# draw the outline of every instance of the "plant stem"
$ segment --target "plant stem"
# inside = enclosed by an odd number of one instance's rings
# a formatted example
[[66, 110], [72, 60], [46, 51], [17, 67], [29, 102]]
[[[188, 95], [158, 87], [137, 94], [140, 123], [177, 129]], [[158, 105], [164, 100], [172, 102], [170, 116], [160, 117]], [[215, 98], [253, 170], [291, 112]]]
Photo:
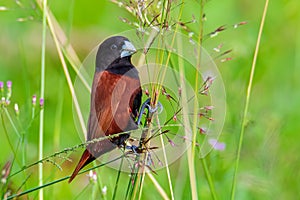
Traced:
[[169, 198], [162, 187], [161, 186], [153, 176], [151, 173], [147, 173], [148, 176], [153, 183], [159, 193], [164, 200], [169, 200]]
[[[55, 44], [63, 69], [69, 88], [70, 91], [73, 99], [76, 112], [77, 115], [80, 123], [80, 127], [83, 133], [86, 133], [85, 121], [84, 121], [82, 113], [80, 109], [79, 103], [77, 98], [73, 84], [68, 70], [66, 62], [63, 55], [63, 51], [61, 47], [60, 43], [58, 39], [59, 36], [55, 29], [54, 25], [55, 21], [53, 22], [52, 23], [52, 18], [48, 12], [46, 14], [46, 20], [47, 18], [49, 28]], [[77, 73], [77, 70], [76, 72], [79, 77], [81, 73]], [[40, 6], [40, 1], [37, 0], [37, 1]]]
[[124, 159], [124, 157], [122, 157], [119, 169], [118, 171], [116, 183], [114, 189], [112, 200], [115, 200], [116, 198], [116, 196], [118, 188], [120, 177], [123, 163]]
[[[45, 59], [46, 39], [46, 31], [47, 25], [46, 20], [47, 4], [47, 0], [43, 0], [43, 24], [42, 39], [42, 43], [41, 62], [41, 79], [40, 98], [44, 99], [45, 81]], [[40, 161], [43, 157], [43, 139], [44, 119], [44, 109], [41, 109], [40, 112], [39, 134], [39, 152], [38, 157]], [[39, 182], [39, 186], [42, 186], [43, 184], [43, 164], [39, 162], [38, 166]], [[42, 187], [39, 191], [39, 199], [42, 200], [43, 200], [43, 191]]]
[[239, 164], [242, 146], [244, 135], [246, 124], [247, 124], [246, 119], [248, 111], [251, 93], [252, 88], [253, 80], [256, 64], [258, 54], [260, 43], [262, 33], [268, 8], [269, 0], [266, 0], [260, 25], [257, 41], [255, 50], [251, 69], [250, 76], [247, 89], [245, 104], [244, 110], [241, 127], [240, 135], [237, 153], [237, 156], [235, 164], [235, 171], [234, 171], [232, 187], [231, 194], [231, 200], [235, 199], [235, 195], [237, 180], [237, 175]]
[[[192, 141], [192, 145], [191, 150], [188, 151], [188, 157], [190, 172], [190, 181], [192, 193], [192, 199], [198, 199], [197, 184], [196, 178], [195, 163], [195, 156], [196, 146], [197, 132], [198, 132], [197, 128], [198, 120], [198, 116], [194, 114], [193, 118], [193, 122], [192, 133], [193, 136]], [[201, 61], [201, 57], [202, 49], [201, 51], [202, 46], [203, 26], [203, 20], [202, 20], [204, 5], [204, 1], [202, 0], [200, 2], [199, 23], [199, 29], [198, 44], [199, 46], [197, 50], [197, 62], [196, 67], [198, 72], [200, 67]], [[194, 90], [195, 92], [194, 108], [193, 113], [197, 113], [198, 111], [198, 100], [197, 96], [199, 88], [198, 83], [199, 85], [199, 73], [196, 73], [195, 76]]]
[[[171, 177], [170, 172], [168, 160], [165, 148], [163, 136], [160, 134], [160, 139], [162, 147], [163, 154], [166, 167], [166, 171], [169, 185], [171, 197], [172, 200], [174, 200], [174, 194], [173, 190]], [[157, 114], [156, 116], [156, 120], [161, 134], [162, 131], [161, 130], [161, 125]]]
[[[10, 196], [7, 197], [7, 200], [16, 198], [35, 191], [37, 190], [41, 190], [41, 189], [52, 185], [69, 179], [70, 177], [71, 176], [67, 176], [62, 178], [61, 178], [45, 184], [40, 186], [29, 189], [20, 193], [14, 194]], [[119, 159], [124, 157], [124, 155], [123, 155], [116, 158], [105, 163], [102, 163], [94, 167], [92, 167], [88, 169], [82, 171], [77, 174], [79, 175], [85, 173], [91, 170], [93, 170], [100, 167], [104, 166], [110, 163], [114, 162]]]

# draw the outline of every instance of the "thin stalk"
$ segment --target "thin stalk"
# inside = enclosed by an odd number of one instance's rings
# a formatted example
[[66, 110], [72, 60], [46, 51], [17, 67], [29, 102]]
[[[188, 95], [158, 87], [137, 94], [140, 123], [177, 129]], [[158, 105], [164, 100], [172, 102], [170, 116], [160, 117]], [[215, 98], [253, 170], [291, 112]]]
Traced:
[[218, 199], [216, 193], [212, 178], [208, 168], [207, 163], [205, 157], [201, 156], [201, 161], [204, 171], [207, 181], [208, 182], [211, 193], [212, 198], [215, 200], [217, 200]]
[[[146, 173], [145, 168], [144, 166], [143, 171], [140, 183], [139, 194], [138, 200], [141, 200], [142, 198], [143, 187], [142, 187], [144, 183], [145, 179], [145, 175]], [[148, 155], [147, 152], [144, 160], [146, 160]]]
[[56, 107], [55, 118], [55, 122], [53, 134], [53, 146], [56, 152], [59, 149], [60, 143], [61, 125], [63, 108], [64, 94], [63, 82], [64, 82], [62, 78], [59, 80], [58, 89], [59, 87], [58, 94], [58, 102]]
[[[164, 161], [166, 166], [166, 170], [169, 186], [171, 197], [172, 200], [174, 200], [174, 194], [173, 190], [171, 177], [169, 167], [169, 165], [166, 152], [165, 149], [164, 141], [163, 136], [164, 135], [160, 134], [160, 137], [162, 148], [163, 153], [164, 157]], [[156, 115], [156, 119], [160, 133], [162, 132], [161, 129], [160, 121], [159, 120], [158, 115]]]
[[[85, 147], [89, 144], [102, 141], [110, 138], [114, 138], [111, 136], [107, 136], [103, 137], [97, 138], [87, 142], [76, 145], [70, 148], [66, 148], [61, 151], [55, 153], [42, 159], [30, 164], [26, 166], [23, 166], [22, 169], [19, 170], [15, 172], [10, 174], [9, 178], [10, 178], [29, 168], [34, 166], [38, 164], [39, 163], [46, 162], [50, 160], [50, 159], [55, 157], [59, 157], [59, 155], [64, 154], [75, 151], [76, 149]], [[112, 136], [116, 137], [120, 135], [129, 132], [122, 132], [118, 134], [115, 134]]]
[[250, 100], [251, 93], [254, 75], [259, 49], [262, 33], [268, 8], [269, 0], [266, 0], [261, 21], [256, 45], [252, 64], [251, 69], [248, 85], [247, 90], [245, 104], [241, 127], [239, 142], [237, 152], [237, 156], [235, 164], [235, 168], [234, 172], [233, 179], [231, 194], [231, 200], [235, 199], [236, 188], [237, 180], [237, 175], [239, 164], [242, 147], [242, 143], [243, 143], [245, 129], [247, 121], [246, 119], [247, 117]]
[[[47, 0], [43, 0], [43, 24], [42, 39], [42, 43], [41, 62], [41, 83], [40, 94], [40, 98], [44, 99], [45, 81], [45, 60], [46, 40], [46, 33], [47, 23], [46, 19], [47, 7]], [[40, 109], [40, 114], [39, 133], [39, 151], [38, 158], [40, 161], [43, 157], [43, 140], [44, 120], [44, 109]], [[38, 167], [39, 186], [43, 186], [43, 164], [39, 162]], [[43, 200], [43, 190], [42, 187], [39, 191], [39, 200]]]
[[[52, 27], [53, 33], [57, 34], [56, 35], [56, 38], [62, 51], [66, 57], [71, 66], [88, 91], [91, 91], [91, 89], [89, 85], [83, 76], [79, 71], [79, 66], [81, 66], [81, 62], [78, 57], [75, 51], [72, 46], [68, 41], [67, 37], [63, 30], [50, 10], [47, 10], [47, 20], [52, 22]], [[42, 10], [42, 4], [41, 0], [36, 0], [37, 3], [40, 7]]]
[[163, 199], [168, 200], [169, 200], [169, 198], [164, 190], [154, 177], [151, 173], [147, 173], [148, 176], [153, 183], [159, 193]]
[[[192, 136], [193, 134], [192, 141], [192, 146], [188, 151], [188, 158], [190, 177], [190, 182], [192, 193], [192, 199], [198, 199], [197, 184], [196, 178], [195, 163], [196, 142], [198, 129], [197, 128], [198, 116], [194, 115], [193, 119]], [[203, 14], [204, 4], [203, 0], [200, 1], [201, 8], [200, 6], [199, 21], [199, 30], [198, 43], [199, 47], [197, 50], [198, 55], [197, 64], [196, 66], [197, 70], [197, 72], [200, 67], [201, 61], [201, 51], [203, 32], [203, 22], [202, 18]], [[199, 73], [196, 73], [195, 78], [195, 93], [198, 94], [199, 86]], [[197, 113], [198, 107], [198, 103], [197, 98], [195, 98], [194, 105], [194, 109], [193, 113]], [[197, 95], [194, 96], [197, 97]]]
[[[182, 110], [183, 122], [185, 131], [185, 135], [187, 135], [187, 133], [191, 133], [189, 118], [188, 112], [189, 113], [187, 105], [188, 100], [187, 99], [185, 82], [185, 78], [184, 63], [182, 58], [180, 57], [178, 57], [178, 66], [180, 77], [180, 86], [182, 91], [181, 92], [181, 98]], [[189, 155], [191, 155], [191, 148], [189, 148], [187, 149], [188, 167], [190, 177], [192, 176], [194, 176], [190, 174], [195, 171], [191, 168], [191, 160]], [[182, 44], [182, 40], [178, 38], [177, 42], [178, 50], [179, 55], [182, 55], [182, 49], [183, 45]], [[186, 144], [188, 148], [189, 147], [190, 143], [190, 141], [186, 140]], [[183, 191], [181, 192], [183, 193], [184, 188], [181, 186], [178, 188]], [[182, 185], [182, 180], [180, 182]], [[194, 190], [193, 187], [192, 190]], [[178, 179], [177, 182], [178, 184]]]
[[[95, 169], [97, 176], [97, 183], [98, 189], [101, 194], [101, 198], [104, 200], [108, 199], [107, 198], [106, 195], [104, 195], [102, 191], [103, 185], [103, 184], [101, 180], [100, 170], [97, 168]], [[96, 163], [94, 163], [94, 166], [96, 166]]]
[[[29, 193], [33, 192], [37, 190], [41, 190], [41, 189], [52, 185], [69, 179], [70, 177], [71, 176], [66, 176], [62, 178], [61, 178], [45, 184], [37, 187], [32, 188], [17, 194], [13, 194], [13, 195], [7, 197], [7, 200], [14, 199], [17, 197], [19, 197]], [[124, 157], [126, 155], [123, 155], [116, 158], [105, 163], [100, 164], [94, 167], [92, 167], [88, 169], [82, 171], [77, 174], [79, 175], [85, 173], [91, 170], [93, 170], [100, 167], [104, 166], [110, 163], [114, 162], [119, 159]]]
[[85, 120], [84, 122], [83, 116], [81, 112], [77, 97], [75, 93], [74, 87], [68, 70], [66, 62], [63, 55], [62, 49], [60, 48], [60, 44], [56, 34], [55, 31], [53, 24], [49, 15], [47, 15], [47, 19], [49, 28], [54, 41], [63, 69], [63, 70], [65, 74], [71, 95], [74, 102], [75, 109], [79, 120], [81, 129], [83, 133], [86, 133]]
[[[179, 58], [178, 61], [179, 70], [180, 78], [180, 83], [182, 90], [181, 94], [182, 106], [183, 120], [183, 124], [185, 124], [185, 133], [191, 133], [192, 131], [189, 125], [190, 124], [188, 114], [188, 110], [186, 102], [188, 102], [187, 100], [186, 91], [185, 87], [186, 89], [184, 78], [185, 80], [184, 64], [181, 58]], [[190, 184], [192, 193], [192, 197], [195, 198], [197, 197], [197, 192], [196, 184], [195, 176], [196, 178], [193, 160], [191, 154], [192, 156], [192, 149], [190, 148], [187, 149], [188, 166], [189, 170]], [[178, 40], [177, 45], [178, 43], [178, 46], [179, 54], [182, 49], [182, 41], [180, 40]], [[186, 145], [188, 146], [190, 145], [190, 141], [186, 140]]]
[[124, 159], [124, 157], [122, 157], [119, 169], [118, 171], [116, 183], [114, 189], [112, 200], [114, 200], [116, 197], [117, 192], [120, 178], [122, 167]]
[[9, 113], [7, 108], [5, 107], [3, 107], [3, 111], [4, 110], [7, 117], [9, 121], [17, 135], [20, 140], [21, 136], [21, 135], [18, 130]]
[[[0, 109], [1, 115], [1, 120], [5, 135], [7, 139], [9, 145], [11, 149], [11, 150], [13, 153], [15, 160], [17, 157], [17, 153], [15, 151], [13, 143], [12, 145], [10, 138], [9, 140], [9, 136], [6, 126], [4, 119], [3, 113]], [[20, 164], [18, 161], [17, 159], [18, 164]]]

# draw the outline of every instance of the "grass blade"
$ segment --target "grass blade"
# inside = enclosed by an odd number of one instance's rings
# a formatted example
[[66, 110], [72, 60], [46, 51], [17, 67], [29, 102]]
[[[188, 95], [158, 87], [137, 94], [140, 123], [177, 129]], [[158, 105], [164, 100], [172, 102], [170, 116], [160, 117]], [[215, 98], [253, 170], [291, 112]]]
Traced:
[[[43, 22], [42, 39], [42, 43], [41, 62], [41, 79], [40, 98], [44, 100], [45, 80], [45, 60], [46, 40], [46, 33], [47, 23], [46, 19], [47, 11], [47, 0], [43, 0]], [[38, 158], [40, 161], [43, 157], [43, 144], [44, 116], [44, 109], [41, 109], [40, 112], [39, 131], [39, 149]], [[43, 164], [39, 162], [38, 166], [39, 182], [39, 186], [43, 186]], [[42, 187], [39, 191], [39, 200], [43, 200], [43, 190]]]
[[231, 200], [235, 199], [236, 188], [237, 180], [237, 174], [239, 165], [240, 157], [242, 146], [244, 135], [246, 125], [247, 121], [246, 119], [248, 111], [250, 100], [251, 93], [253, 81], [254, 74], [256, 66], [257, 57], [258, 55], [261, 38], [262, 33], [268, 8], [269, 0], [266, 0], [260, 25], [257, 41], [256, 45], [252, 64], [251, 69], [250, 76], [247, 89], [245, 105], [244, 110], [241, 127], [240, 136], [238, 145], [237, 156], [235, 164], [235, 168], [234, 172], [233, 179], [231, 194]]

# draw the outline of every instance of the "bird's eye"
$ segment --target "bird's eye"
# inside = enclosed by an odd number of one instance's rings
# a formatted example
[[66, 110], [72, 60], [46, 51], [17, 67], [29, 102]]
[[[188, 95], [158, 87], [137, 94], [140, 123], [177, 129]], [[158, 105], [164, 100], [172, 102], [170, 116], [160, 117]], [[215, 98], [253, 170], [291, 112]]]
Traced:
[[111, 47], [112, 51], [113, 50], [117, 49], [117, 47], [114, 43]]

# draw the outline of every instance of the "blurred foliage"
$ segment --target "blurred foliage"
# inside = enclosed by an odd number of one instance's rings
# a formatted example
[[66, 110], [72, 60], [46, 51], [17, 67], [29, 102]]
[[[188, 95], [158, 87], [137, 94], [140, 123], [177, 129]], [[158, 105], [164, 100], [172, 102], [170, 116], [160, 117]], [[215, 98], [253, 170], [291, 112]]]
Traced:
[[[238, 181], [237, 199], [300, 199], [300, 171], [299, 146], [300, 114], [299, 110], [300, 94], [300, 24], [299, 1], [283, 1], [270, 1], [255, 74], [254, 86], [250, 104], [249, 121], [246, 131], [239, 172]], [[208, 1], [205, 7], [206, 19], [204, 32], [208, 33], [223, 25], [230, 25], [246, 20], [248, 24], [238, 29], [228, 29], [213, 39], [204, 42], [204, 47], [210, 51], [222, 42], [225, 49], [233, 49], [232, 60], [224, 63], [218, 63], [225, 84], [227, 97], [227, 116], [221, 140], [226, 143], [226, 151], [213, 153], [208, 156], [208, 162], [220, 199], [229, 199], [233, 168], [245, 97], [246, 86], [248, 79], [264, 1], [236, 0]], [[33, 1], [21, 1], [21, 6], [13, 1], [4, 0], [0, 2], [0, 6], [8, 9], [0, 11], [0, 81], [12, 80], [13, 84], [13, 93], [9, 110], [13, 115], [13, 103], [18, 102], [20, 109], [20, 118], [27, 123], [31, 116], [31, 98], [35, 93], [39, 97], [40, 78], [41, 32], [42, 32], [41, 13]], [[84, 59], [91, 49], [108, 36], [132, 28], [121, 21], [118, 17], [130, 18], [131, 16], [123, 9], [108, 1], [95, 1], [71, 0], [67, 2], [58, 0], [51, 0], [48, 5], [65, 31], [80, 58]], [[45, 111], [45, 134], [44, 155], [50, 155], [57, 151], [81, 142], [76, 132], [73, 120], [71, 97], [51, 36], [47, 36]], [[92, 184], [88, 184], [88, 178], [84, 175], [71, 185], [64, 182], [45, 188], [46, 198], [53, 197], [71, 199], [76, 197], [83, 199], [89, 196], [93, 188]], [[32, 127], [27, 130], [27, 155], [25, 163], [31, 163], [37, 160], [38, 118], [34, 118]], [[69, 175], [75, 163], [66, 162], [62, 165], [63, 171], [58, 171], [52, 164], [45, 164], [45, 175], [51, 179]], [[0, 167], [13, 157], [1, 124], [0, 129], [1, 146]], [[99, 171], [110, 197], [115, 183], [115, 171], [108, 168], [101, 168]], [[176, 177], [172, 177], [177, 198], [191, 197], [187, 186], [180, 195], [175, 188], [190, 184], [187, 177], [179, 171]], [[188, 21], [200, 11], [197, 1], [186, 1], [182, 21]], [[199, 168], [199, 191], [205, 191], [198, 195], [205, 199], [210, 199], [209, 191], [201, 168]], [[148, 199], [160, 199], [151, 181], [145, 183], [143, 198]], [[25, 186], [26, 190], [37, 185], [36, 168], [28, 169], [32, 174]], [[14, 178], [11, 187], [17, 189], [26, 177], [21, 175]], [[167, 188], [164, 172], [160, 171], [155, 177]], [[180, 161], [171, 165], [171, 170], [176, 171], [180, 169]], [[70, 156], [76, 161], [82, 152], [78, 151]], [[12, 127], [8, 126], [8, 132], [14, 135]], [[37, 193], [30, 194], [30, 198], [37, 198]], [[70, 70], [73, 80], [76, 74]], [[58, 115], [60, 120], [57, 127]], [[190, 29], [197, 29], [191, 25]]]

